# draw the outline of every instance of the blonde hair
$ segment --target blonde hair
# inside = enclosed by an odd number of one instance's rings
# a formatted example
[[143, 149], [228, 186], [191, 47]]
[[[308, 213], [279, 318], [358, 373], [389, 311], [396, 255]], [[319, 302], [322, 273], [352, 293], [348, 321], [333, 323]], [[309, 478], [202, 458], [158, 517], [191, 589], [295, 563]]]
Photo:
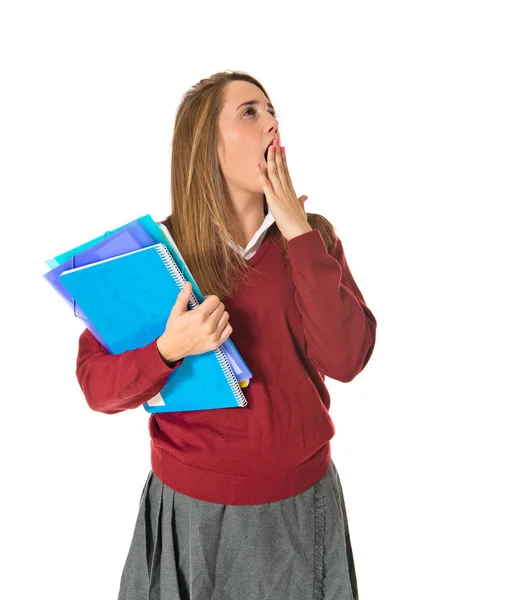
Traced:
[[[225, 180], [219, 163], [217, 148], [221, 142], [218, 127], [218, 116], [224, 104], [224, 88], [230, 81], [241, 80], [257, 85], [270, 101], [269, 96], [261, 83], [248, 74], [238, 71], [226, 71], [216, 73], [192, 86], [184, 95], [177, 111], [172, 141], [171, 170], [171, 214], [162, 221], [172, 235], [201, 291], [205, 296], [214, 294], [223, 300], [233, 294], [237, 286], [253, 269], [231, 244], [242, 237], [232, 213]], [[307, 213], [308, 222], [313, 229], [319, 229], [328, 251], [334, 249], [335, 233], [332, 224], [322, 215]], [[274, 223], [271, 227], [276, 229], [284, 255], [288, 258], [288, 243]], [[268, 208], [265, 198], [265, 213]]]

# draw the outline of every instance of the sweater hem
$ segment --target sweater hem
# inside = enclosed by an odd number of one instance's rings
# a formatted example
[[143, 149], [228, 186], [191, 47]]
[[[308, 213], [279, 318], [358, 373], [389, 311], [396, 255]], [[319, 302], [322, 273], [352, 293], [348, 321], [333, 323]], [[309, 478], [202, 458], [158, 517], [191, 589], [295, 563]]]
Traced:
[[247, 505], [262, 504], [279, 501], [295, 496], [305, 491], [320, 480], [329, 469], [331, 456], [330, 442], [326, 443], [316, 454], [307, 461], [296, 467], [282, 472], [258, 475], [239, 475], [222, 473], [191, 466], [181, 462], [151, 441], [151, 466], [153, 471], [162, 482], [174, 491], [199, 500], [218, 504], [235, 505]]

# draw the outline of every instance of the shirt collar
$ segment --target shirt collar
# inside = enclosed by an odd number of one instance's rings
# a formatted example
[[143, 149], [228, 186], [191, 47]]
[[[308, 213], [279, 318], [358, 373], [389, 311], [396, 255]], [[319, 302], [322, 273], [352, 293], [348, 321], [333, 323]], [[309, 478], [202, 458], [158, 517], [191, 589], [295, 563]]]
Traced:
[[252, 238], [244, 249], [238, 244], [230, 242], [230, 245], [238, 250], [243, 257], [245, 257], [251, 253], [262, 241], [266, 232], [269, 228], [275, 221], [274, 217], [270, 210], [268, 212], [263, 222], [260, 227], [255, 233]]

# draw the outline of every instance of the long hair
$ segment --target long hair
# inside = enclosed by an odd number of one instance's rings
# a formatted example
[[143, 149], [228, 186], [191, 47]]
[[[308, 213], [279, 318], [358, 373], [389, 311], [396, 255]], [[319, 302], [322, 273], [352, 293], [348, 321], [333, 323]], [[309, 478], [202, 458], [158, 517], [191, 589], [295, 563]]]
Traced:
[[[270, 101], [269, 96], [261, 83], [248, 74], [238, 71], [226, 71], [216, 73], [192, 86], [183, 96], [177, 111], [172, 141], [171, 170], [171, 214], [161, 222], [168, 228], [204, 296], [215, 295], [222, 301], [233, 294], [237, 286], [253, 269], [231, 244], [237, 239], [242, 239], [239, 228], [234, 218], [225, 180], [219, 163], [217, 148], [220, 141], [218, 118], [224, 103], [224, 87], [229, 81], [242, 80], [258, 86]], [[335, 241], [335, 233], [332, 224], [322, 215], [307, 213], [308, 222], [313, 229], [319, 229], [328, 252], [332, 251]], [[276, 230], [284, 255], [289, 258], [287, 242], [274, 222], [272, 226]], [[264, 210], [268, 212], [268, 205], [264, 197]]]

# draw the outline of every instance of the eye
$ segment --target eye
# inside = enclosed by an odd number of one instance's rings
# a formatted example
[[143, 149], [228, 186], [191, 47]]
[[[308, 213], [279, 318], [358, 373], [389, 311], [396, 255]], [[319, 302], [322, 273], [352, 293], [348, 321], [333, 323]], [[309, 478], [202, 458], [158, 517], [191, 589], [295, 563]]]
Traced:
[[[255, 111], [253, 107], [249, 107], [243, 114], [243, 116], [249, 112], [250, 110], [254, 115], [255, 113]], [[275, 112], [271, 111], [269, 111], [271, 115], [275, 118], [277, 118], [277, 114]]]

